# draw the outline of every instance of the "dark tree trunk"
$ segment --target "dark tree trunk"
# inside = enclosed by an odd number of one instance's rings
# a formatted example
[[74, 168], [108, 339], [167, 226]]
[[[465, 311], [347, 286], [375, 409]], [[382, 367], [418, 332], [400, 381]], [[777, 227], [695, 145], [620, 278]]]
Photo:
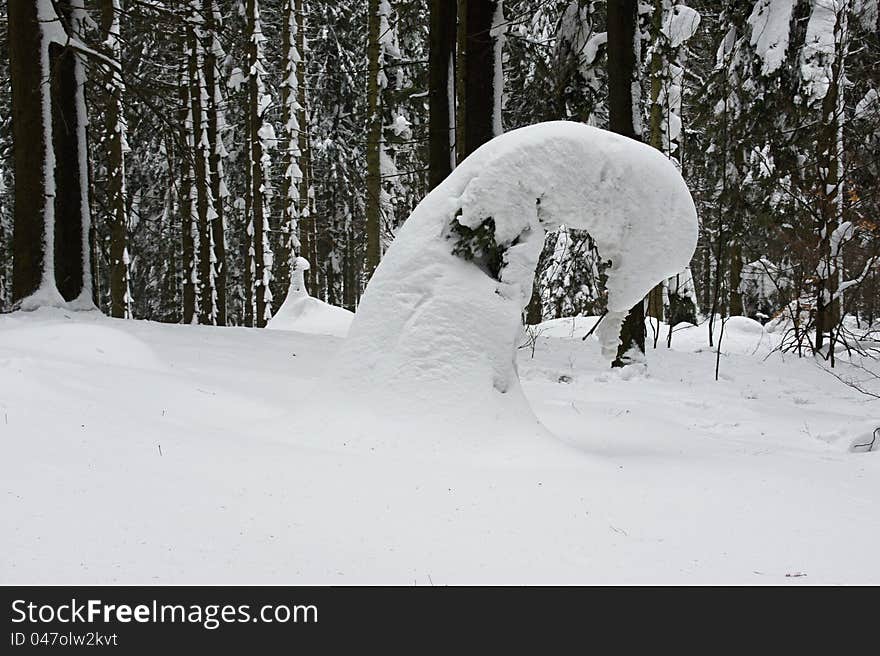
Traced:
[[730, 261], [729, 268], [730, 284], [729, 299], [729, 316], [742, 316], [744, 312], [743, 297], [740, 289], [742, 278], [743, 261], [742, 258], [742, 247], [736, 239], [730, 247], [729, 256]]
[[[84, 241], [85, 217], [89, 214], [87, 189], [88, 181], [88, 170], [81, 170], [81, 148], [88, 147], [80, 142], [79, 125], [85, 125], [86, 116], [79, 116], [78, 100], [84, 91], [79, 85], [76, 78], [77, 56], [73, 50], [57, 44], [50, 44], [50, 60], [52, 104], [53, 142], [55, 154], [55, 231], [54, 248], [56, 285], [63, 298], [69, 302], [75, 299], [82, 293], [85, 262]], [[72, 10], [69, 0], [58, 0], [57, 6], [69, 26]]]
[[343, 273], [343, 307], [353, 312], [355, 311], [357, 304], [359, 287], [358, 289], [357, 261], [351, 232], [348, 232], [345, 237], [345, 243]]
[[181, 150], [181, 161], [182, 165], [180, 189], [181, 233], [181, 246], [183, 258], [183, 323], [191, 324], [195, 316], [196, 298], [194, 231], [194, 205], [192, 196], [193, 186], [193, 165], [192, 154], [186, 146], [191, 142], [191, 128], [187, 124], [187, 116], [189, 112], [189, 99], [188, 72], [184, 69], [181, 73], [181, 116], [180, 120], [181, 128], [181, 143], [185, 145]]
[[52, 102], [53, 140], [55, 155], [55, 231], [54, 246], [56, 286], [65, 300], [70, 301], [78, 297], [82, 290], [83, 274], [83, 231], [77, 125], [77, 109], [76, 104], [77, 84], [75, 75], [76, 55], [69, 49], [54, 43], [50, 45], [50, 59]]
[[[634, 97], [633, 90], [638, 83], [637, 22], [638, 0], [622, 0], [607, 3], [608, 99], [610, 128], [613, 132], [641, 141], [640, 118], [638, 111], [638, 98]], [[627, 353], [634, 348], [644, 353], [646, 335], [644, 317], [644, 301], [639, 301], [629, 312], [621, 329], [621, 341], [613, 367], [621, 367], [628, 363]]]
[[52, 147], [44, 141], [45, 128], [42, 109], [40, 52], [43, 46], [38, 21], [36, 3], [13, 0], [8, 3], [8, 29], [12, 100], [14, 187], [13, 272], [12, 302], [16, 303], [35, 292], [40, 287], [44, 266], [44, 239], [46, 202], [53, 202], [47, 195], [43, 166], [47, 148]]
[[459, 73], [462, 77], [461, 87], [463, 94], [459, 99], [464, 124], [458, 123], [457, 153], [460, 161], [495, 136], [495, 93], [495, 69], [496, 65], [495, 52], [496, 39], [491, 35], [498, 0], [470, 0], [463, 3], [466, 9], [459, 28], [464, 30], [462, 61], [459, 61]]
[[429, 191], [441, 183], [452, 171], [452, 126], [454, 106], [454, 96], [451, 92], [453, 61], [456, 37], [456, 3], [450, 0], [431, 0], [430, 13], [429, 86]]
[[529, 304], [527, 305], [525, 313], [525, 323], [528, 325], [537, 325], [541, 323], [543, 319], [542, 311], [543, 309], [540, 294], [540, 290], [537, 279], [533, 285], [532, 293]]
[[[77, 62], [75, 53], [63, 45], [43, 43], [37, 3], [11, 2], [9, 6], [10, 57], [13, 94], [13, 154], [15, 170], [15, 225], [13, 239], [13, 302], [19, 301], [36, 291], [42, 283], [54, 286], [65, 301], [72, 301], [79, 297], [89, 273], [86, 269], [88, 258], [84, 231], [88, 222], [88, 170], [82, 166], [86, 144], [80, 141], [80, 126], [85, 126], [85, 116], [80, 116], [83, 91], [76, 80]], [[46, 179], [45, 162], [50, 148], [53, 152], [54, 166], [52, 184]], [[66, 24], [70, 23], [71, 9], [69, 0], [59, 0], [58, 5]], [[48, 100], [44, 83], [43, 56], [48, 56]], [[48, 102], [51, 125], [45, 125], [45, 111]], [[51, 259], [44, 248], [51, 245]]]
[[368, 109], [366, 170], [366, 247], [364, 257], [364, 277], [367, 282], [378, 265], [381, 257], [381, 171], [380, 157], [382, 122], [380, 90], [378, 80], [380, 65], [379, 58], [381, 46], [380, 35], [379, 0], [368, 0], [368, 68], [367, 93]]

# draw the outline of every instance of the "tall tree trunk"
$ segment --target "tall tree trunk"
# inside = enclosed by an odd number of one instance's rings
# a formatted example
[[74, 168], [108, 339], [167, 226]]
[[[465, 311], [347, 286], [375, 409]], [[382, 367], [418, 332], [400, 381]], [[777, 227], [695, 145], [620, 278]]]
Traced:
[[[76, 103], [77, 89], [76, 69], [78, 56], [71, 50], [58, 43], [49, 43], [52, 107], [52, 131], [55, 160], [55, 225], [54, 254], [56, 283], [59, 291], [66, 301], [70, 301], [78, 296], [82, 288], [82, 258], [77, 249], [72, 249], [71, 244], [82, 245], [82, 215], [78, 148], [78, 122], [82, 117], [78, 116]], [[57, 5], [65, 20], [69, 25], [72, 10], [70, 0], [60, 0]]]
[[207, 103], [209, 95], [206, 88], [204, 72], [203, 17], [199, 7], [193, 5], [188, 21], [188, 66], [190, 90], [189, 95], [192, 119], [193, 147], [192, 153], [197, 221], [197, 269], [199, 293], [199, 323], [212, 326], [215, 322], [215, 298], [213, 284], [213, 250], [211, 221], [214, 212], [209, 171], [209, 163], [211, 155], [207, 121]]
[[209, 144], [209, 163], [210, 191], [213, 212], [209, 218], [213, 247], [213, 285], [215, 296], [215, 325], [225, 326], [227, 322], [227, 276], [225, 218], [225, 203], [228, 196], [225, 180], [223, 159], [226, 155], [222, 133], [225, 123], [224, 100], [221, 85], [221, 68], [224, 55], [218, 34], [222, 26], [220, 13], [216, 0], [203, 0], [202, 6], [205, 23], [205, 34], [210, 45], [205, 52], [204, 66], [205, 86], [208, 95], [207, 118], [207, 132]]
[[459, 5], [465, 7], [460, 19], [460, 34], [459, 43], [463, 45], [463, 51], [459, 52], [458, 73], [461, 77], [459, 102], [461, 109], [457, 128], [462, 140], [456, 146], [459, 162], [501, 132], [500, 102], [502, 89], [498, 88], [502, 80], [499, 36], [501, 0], [470, 0]]
[[281, 198], [282, 210], [280, 252], [277, 262], [277, 287], [283, 294], [288, 295], [292, 272], [297, 254], [301, 244], [296, 243], [300, 210], [300, 186], [303, 176], [300, 167], [300, 154], [299, 142], [301, 128], [299, 124], [298, 106], [299, 72], [301, 56], [297, 46], [298, 22], [294, 0], [285, 0], [283, 5], [282, 26], [282, 55], [284, 59], [284, 71], [281, 87], [281, 102], [282, 116], [284, 173], [281, 186]]
[[437, 186], [452, 172], [454, 154], [452, 123], [454, 119], [453, 61], [455, 54], [456, 28], [456, 3], [450, 0], [431, 0], [430, 11], [429, 80], [429, 190]]
[[299, 131], [298, 136], [299, 143], [301, 176], [299, 181], [300, 233], [300, 254], [310, 262], [310, 269], [304, 272], [306, 288], [312, 296], [320, 297], [318, 278], [321, 268], [318, 254], [316, 218], [313, 211], [313, 203], [312, 180], [313, 176], [309, 126], [308, 102], [305, 59], [306, 50], [305, 19], [307, 8], [305, 0], [295, 0], [296, 34], [296, 45], [300, 60], [295, 73], [298, 81], [297, 90], [298, 118]]
[[36, 3], [13, 1], [8, 3], [8, 29], [12, 100], [14, 187], [13, 273], [12, 302], [17, 303], [35, 293], [42, 286], [46, 270], [47, 248], [52, 246], [54, 235], [48, 228], [54, 224], [54, 191], [51, 171], [46, 171], [45, 162], [50, 161], [52, 144], [46, 140], [46, 135], [51, 133], [51, 124], [47, 125], [49, 115], [47, 90], [44, 86], [43, 69], [48, 67], [48, 55], [43, 63], [43, 53], [47, 48], [40, 28]]
[[262, 31], [258, 0], [247, 0], [248, 35], [248, 133], [250, 217], [249, 233], [252, 245], [251, 267], [253, 278], [254, 313], [253, 322], [256, 327], [264, 327], [271, 316], [272, 296], [270, 288], [272, 252], [268, 240], [268, 220], [269, 158], [264, 138], [265, 91], [262, 79], [264, 68], [262, 49], [265, 38]]
[[[609, 123], [612, 131], [636, 140], [641, 140], [641, 125], [638, 92], [639, 86], [638, 73], [639, 45], [637, 27], [637, 0], [621, 0], [617, 2], [609, 2], [607, 6], [608, 91]], [[644, 302], [640, 301], [629, 312], [622, 326], [617, 356], [611, 366], [620, 368], [630, 362], [633, 348], [644, 354], [645, 342]]]
[[826, 339], [830, 340], [829, 352], [833, 367], [834, 331], [841, 319], [841, 304], [837, 294], [840, 280], [841, 266], [840, 240], [835, 238], [835, 231], [840, 227], [842, 208], [841, 169], [843, 109], [841, 87], [845, 77], [843, 73], [848, 40], [848, 3], [843, 3], [838, 10], [834, 31], [835, 52], [831, 68], [831, 81], [821, 103], [821, 119], [817, 141], [817, 189], [819, 220], [817, 227], [819, 257], [816, 272], [816, 352], [824, 347]]
[[181, 70], [180, 81], [181, 103], [181, 142], [184, 146], [181, 150], [181, 175], [179, 203], [181, 218], [181, 244], [183, 259], [183, 323], [191, 325], [196, 317], [196, 287], [197, 279], [195, 239], [197, 234], [197, 224], [194, 197], [193, 151], [194, 147], [193, 126], [188, 77], [188, 69]]
[[[664, 110], [661, 101], [665, 64], [665, 53], [662, 28], [664, 4], [663, 0], [654, 0], [651, 25], [651, 34], [653, 45], [653, 50], [650, 66], [651, 77], [650, 82], [650, 145], [660, 151], [666, 153], [663, 142], [663, 118]], [[654, 318], [659, 322], [663, 320], [663, 283], [659, 282], [649, 293], [647, 299], [647, 315]], [[654, 345], [656, 347], [656, 338]]]
[[[123, 88], [121, 74], [104, 67], [104, 108], [105, 114], [104, 143], [107, 161], [107, 206], [110, 228], [110, 315], [119, 318], [131, 318], [131, 299], [129, 290], [128, 217], [124, 158], [127, 150], [125, 121], [122, 102]], [[101, 11], [101, 26], [108, 57], [121, 64], [120, 19], [121, 10], [118, 0], [102, 0]]]
[[368, 66], [367, 97], [368, 102], [366, 200], [366, 247], [364, 263], [364, 278], [369, 280], [379, 263], [381, 255], [381, 172], [380, 157], [382, 122], [379, 79], [380, 69], [380, 31], [379, 0], [368, 0]]
[[[65, 301], [81, 300], [85, 308], [91, 307], [88, 231], [91, 222], [89, 205], [87, 123], [84, 89], [85, 85], [85, 71], [81, 57], [70, 48], [53, 43], [49, 51], [51, 75], [53, 139], [55, 155], [55, 276], [58, 289]], [[76, 36], [80, 31], [84, 13], [82, 0], [59, 0], [57, 4], [66, 25]]]
[[88, 232], [90, 225], [85, 104], [84, 95], [85, 73], [77, 55], [63, 43], [50, 42], [47, 30], [57, 33], [59, 23], [72, 30], [79, 30], [83, 12], [81, 0], [60, 0], [57, 4], [64, 18], [62, 22], [51, 3], [9, 3], [10, 58], [13, 95], [13, 154], [16, 178], [13, 245], [13, 303], [24, 309], [32, 309], [41, 305], [60, 305], [67, 301], [76, 301], [78, 307], [91, 308], [91, 279], [89, 263]]

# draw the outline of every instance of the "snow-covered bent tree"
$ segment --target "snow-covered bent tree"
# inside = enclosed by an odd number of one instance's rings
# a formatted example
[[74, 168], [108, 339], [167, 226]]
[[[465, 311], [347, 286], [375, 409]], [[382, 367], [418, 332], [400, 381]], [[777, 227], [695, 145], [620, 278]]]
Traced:
[[371, 408], [416, 413], [446, 405], [457, 416], [487, 413], [497, 416], [497, 402], [523, 405], [515, 363], [516, 346], [521, 332], [521, 312], [528, 302], [545, 233], [563, 225], [589, 231], [603, 258], [613, 262], [608, 271], [608, 314], [597, 332], [610, 362], [617, 349], [620, 326], [628, 310], [658, 282], [686, 268], [697, 244], [697, 212], [679, 171], [662, 153], [642, 143], [583, 124], [559, 121], [522, 128], [497, 137], [474, 152], [419, 204], [398, 234], [369, 283], [336, 364], [345, 386], [369, 401]]

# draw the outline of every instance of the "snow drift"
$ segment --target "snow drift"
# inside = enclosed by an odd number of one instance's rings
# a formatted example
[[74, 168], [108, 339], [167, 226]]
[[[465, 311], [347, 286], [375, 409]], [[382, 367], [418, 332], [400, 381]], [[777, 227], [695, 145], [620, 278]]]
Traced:
[[310, 268], [308, 260], [299, 256], [292, 271], [290, 288], [284, 302], [267, 324], [268, 329], [293, 331], [307, 333], [345, 337], [355, 314], [346, 309], [331, 305], [309, 295], [304, 283], [304, 272]]
[[[369, 412], [409, 413], [421, 428], [432, 421], [426, 413], [434, 412], [446, 425], [457, 418], [461, 424], [473, 430], [477, 416], [492, 419], [527, 405], [521, 393], [514, 361], [523, 309], [530, 298], [536, 267], [546, 233], [562, 225], [588, 230], [604, 258], [612, 261], [607, 281], [609, 313], [599, 330], [604, 354], [611, 360], [618, 345], [620, 325], [628, 309], [661, 280], [686, 268], [697, 242], [697, 215], [687, 187], [674, 165], [658, 151], [646, 145], [584, 124], [559, 121], [526, 127], [497, 137], [477, 150], [419, 204], [400, 231], [368, 285], [346, 341], [338, 357], [334, 387], [340, 383], [355, 398], [368, 399]], [[536, 421], [528, 408], [518, 416]]]

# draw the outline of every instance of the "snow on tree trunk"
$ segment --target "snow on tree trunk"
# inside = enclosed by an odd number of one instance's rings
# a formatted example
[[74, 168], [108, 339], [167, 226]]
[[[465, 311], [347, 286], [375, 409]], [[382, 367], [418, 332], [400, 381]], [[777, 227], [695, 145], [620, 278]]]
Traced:
[[514, 362], [522, 311], [531, 297], [535, 271], [546, 233], [563, 225], [589, 231], [603, 257], [613, 262], [607, 271], [608, 312], [598, 331], [605, 355], [610, 361], [618, 352], [620, 328], [629, 309], [658, 281], [682, 271], [688, 264], [697, 240], [697, 219], [693, 201], [676, 167], [655, 148], [579, 123], [550, 122], [516, 130], [489, 142], [463, 162], [417, 206], [398, 234], [368, 286], [336, 365], [333, 383], [365, 403], [373, 417], [388, 412], [434, 413], [461, 418], [466, 425], [473, 416], [497, 416], [499, 402], [509, 409], [523, 404]]
[[62, 306], [69, 300], [74, 309], [92, 308], [89, 253], [86, 243], [90, 223], [86, 158], [86, 118], [83, 86], [85, 75], [78, 51], [89, 52], [64, 26], [77, 31], [83, 18], [81, 0], [67, 0], [58, 4], [66, 19], [62, 22], [51, 0], [39, 0], [32, 3], [13, 3], [9, 10], [10, 53], [13, 93], [13, 117], [16, 207], [13, 243], [13, 301], [19, 309], [30, 310], [46, 305]]
[[263, 78], [266, 73], [263, 51], [265, 37], [262, 31], [259, 0], [248, 0], [247, 7], [248, 35], [248, 119], [249, 221], [247, 231], [251, 244], [248, 250], [248, 268], [251, 274], [253, 306], [253, 325], [263, 328], [271, 317], [272, 309], [272, 295], [271, 288], [273, 256], [268, 237], [271, 187], [270, 182], [271, 159], [269, 152], [275, 142], [274, 129], [265, 116], [272, 99], [266, 92]]
[[284, 150], [283, 154], [285, 166], [281, 190], [282, 215], [281, 236], [282, 253], [278, 260], [279, 266], [277, 278], [280, 289], [284, 289], [288, 295], [293, 281], [291, 273], [295, 268], [297, 253], [300, 249], [301, 245], [297, 237], [301, 198], [300, 189], [303, 179], [303, 175], [300, 165], [301, 151], [299, 147], [300, 133], [298, 96], [299, 90], [299, 69], [301, 65], [301, 56], [297, 46], [299, 28], [294, 0], [286, 0], [283, 9], [282, 46], [284, 61], [284, 75], [281, 86], [282, 119], [284, 134]]
[[190, 89], [189, 96], [193, 126], [193, 148], [191, 154], [193, 164], [197, 235], [197, 272], [199, 305], [198, 322], [205, 325], [216, 324], [216, 296], [214, 283], [215, 263], [215, 250], [213, 240], [213, 222], [217, 216], [210, 172], [212, 150], [209, 135], [209, 92], [205, 78], [204, 17], [200, 0], [190, 0], [187, 37], [188, 73]]
[[[104, 143], [108, 165], [107, 176], [107, 207], [110, 217], [110, 315], [119, 318], [131, 318], [131, 296], [129, 284], [130, 277], [128, 247], [128, 216], [126, 186], [125, 156], [129, 149], [126, 137], [127, 128], [123, 108], [124, 83], [121, 74], [116, 70], [105, 67], [103, 71], [104, 81], [105, 136]], [[116, 62], [121, 62], [122, 48], [120, 28], [121, 9], [119, 0], [103, 0], [101, 11], [101, 20], [106, 54]]]
[[[294, 6], [296, 22], [295, 44], [300, 61], [296, 67], [297, 85], [297, 94], [296, 98], [299, 130], [298, 134], [299, 164], [301, 175], [299, 182], [299, 208], [298, 230], [300, 246], [299, 254], [311, 262], [318, 263], [317, 217], [314, 212], [314, 200], [312, 154], [310, 135], [309, 113], [308, 109], [310, 101], [306, 81], [306, 64], [309, 49], [306, 39], [306, 17], [309, 7], [305, 0], [295, 0]], [[319, 287], [316, 273], [319, 266], [305, 270], [305, 283], [314, 295], [318, 294]]]
[[816, 228], [819, 252], [819, 259], [816, 271], [816, 351], [823, 349], [826, 337], [831, 340], [831, 353], [835, 337], [834, 332], [840, 319], [841, 307], [838, 291], [841, 272], [841, 240], [834, 238], [841, 223], [843, 192], [842, 186], [843, 150], [842, 136], [844, 116], [843, 98], [846, 79], [844, 66], [849, 43], [848, 19], [853, 7], [852, 0], [813, 0], [801, 57], [801, 73], [806, 105], [818, 107], [820, 115], [817, 139], [817, 159], [816, 196], [818, 200], [819, 220]]
[[[93, 286], [91, 262], [90, 232], [92, 227], [89, 181], [88, 142], [88, 117], [85, 94], [86, 78], [86, 68], [83, 55], [79, 54], [74, 58], [73, 68], [75, 88], [74, 99], [76, 121], [75, 125], [76, 157], [76, 179], [74, 183], [77, 192], [78, 228], [72, 232], [80, 238], [78, 246], [75, 240], [64, 248], [71, 253], [70, 259], [78, 261], [74, 268], [80, 275], [79, 293], [69, 302], [68, 307], [79, 310], [91, 310], [96, 309], [93, 297]], [[85, 10], [84, 0], [70, 0], [71, 15], [69, 24], [73, 35], [81, 36], [87, 17]], [[121, 68], [121, 63], [116, 59], [116, 65]], [[75, 286], [71, 286], [72, 297]]]
[[211, 242], [213, 246], [213, 286], [215, 297], [215, 311], [214, 322], [218, 325], [227, 325], [227, 280], [225, 207], [229, 194], [225, 179], [224, 163], [227, 153], [223, 140], [223, 133], [226, 128], [223, 94], [221, 84], [222, 73], [221, 68], [225, 55], [220, 40], [220, 32], [222, 28], [222, 19], [217, 0], [203, 0], [202, 9], [205, 22], [204, 28], [209, 45], [204, 54], [204, 77], [207, 94], [207, 130], [209, 158], [208, 163], [213, 213], [210, 217]]

